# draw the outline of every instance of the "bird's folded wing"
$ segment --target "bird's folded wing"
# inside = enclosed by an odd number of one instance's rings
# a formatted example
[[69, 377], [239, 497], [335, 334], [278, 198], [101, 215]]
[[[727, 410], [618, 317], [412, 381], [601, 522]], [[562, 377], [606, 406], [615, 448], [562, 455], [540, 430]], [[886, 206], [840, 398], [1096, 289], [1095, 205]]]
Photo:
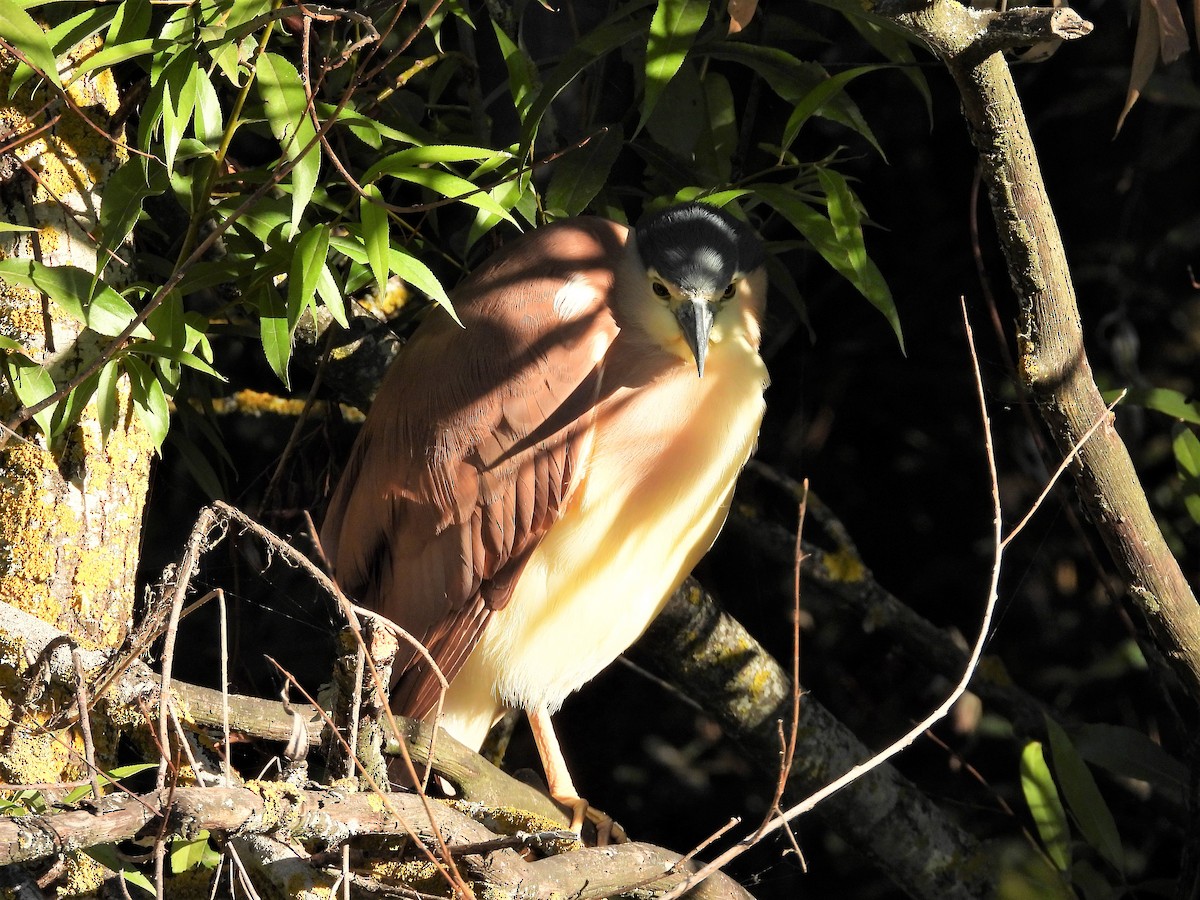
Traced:
[[[455, 306], [466, 327], [461, 328], [438, 310], [419, 329], [385, 379], [325, 518], [322, 539], [340, 584], [354, 598], [392, 619], [424, 643], [448, 680], [452, 679], [476, 644], [491, 612], [504, 606], [528, 557], [565, 506], [582, 472], [603, 371], [602, 358], [618, 331], [605, 300], [613, 279], [611, 260], [619, 257], [624, 234], [612, 223], [578, 221], [541, 229], [505, 248], [456, 292]], [[425, 716], [437, 700], [438, 684], [432, 673], [402, 654], [395, 672], [403, 676], [392, 701], [398, 713]]]

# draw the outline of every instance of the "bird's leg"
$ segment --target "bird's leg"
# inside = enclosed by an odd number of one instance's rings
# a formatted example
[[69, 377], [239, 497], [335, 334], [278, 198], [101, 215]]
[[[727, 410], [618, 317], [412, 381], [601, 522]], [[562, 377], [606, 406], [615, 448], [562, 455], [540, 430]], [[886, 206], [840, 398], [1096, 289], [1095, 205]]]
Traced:
[[571, 830], [579, 834], [585, 819], [591, 821], [596, 828], [597, 846], [623, 842], [628, 839], [623, 828], [608, 815], [593, 807], [579, 795], [574, 786], [551, 721], [549, 712], [543, 708], [526, 711], [538, 752], [543, 764], [550, 796], [557, 802], [568, 808], [571, 813]]

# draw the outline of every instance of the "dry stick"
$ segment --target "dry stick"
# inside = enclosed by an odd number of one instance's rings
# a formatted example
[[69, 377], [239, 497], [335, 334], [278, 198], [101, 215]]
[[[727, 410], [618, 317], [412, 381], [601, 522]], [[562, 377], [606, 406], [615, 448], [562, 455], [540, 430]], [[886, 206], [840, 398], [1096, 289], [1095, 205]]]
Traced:
[[[798, 515], [794, 553], [793, 578], [793, 629], [792, 642], [793, 646], [791, 678], [792, 682], [792, 704], [790, 730], [785, 740], [782, 721], [780, 725], [781, 760], [780, 773], [773, 799], [763, 820], [754, 836], [755, 841], [762, 835], [774, 816], [782, 811], [780, 805], [793, 764], [797, 743], [801, 694], [800, 669], [801, 565], [805, 555], [802, 549], [802, 538], [808, 502], [808, 482], [806, 478], [803, 483]], [[788, 828], [788, 836], [805, 871], [807, 870], [803, 855], [793, 834]]]
[[[1023, 530], [1054, 488], [1057, 482], [1073, 460], [1074, 456], [1069, 456], [1062, 461], [1024, 517], [1010, 532], [1002, 541], [1002, 545], [1007, 545]], [[1118, 396], [1107, 407], [1107, 414], [1101, 414], [1084, 434], [1079, 443], [1081, 448], [1095, 433], [1103, 425], [1110, 422], [1110, 415], [1115, 407], [1121, 402], [1128, 393], [1128, 389], [1123, 389]]]
[[88, 770], [94, 799], [97, 804], [102, 800], [102, 793], [97, 770], [95, 751], [88, 710], [88, 696], [85, 671], [82, 658], [78, 647], [72, 647], [71, 654], [76, 676], [76, 697], [81, 735], [84, 743], [85, 763]]
[[[365, 646], [358, 624], [358, 615], [369, 615], [402, 639], [422, 657], [438, 680], [440, 688], [438, 701], [434, 712], [436, 721], [440, 719], [445, 692], [448, 688], [448, 682], [440, 668], [426, 647], [407, 631], [380, 614], [355, 606], [332, 580], [306, 557], [264, 527], [235, 508], [218, 500], [213, 507], [228, 517], [238, 522], [288, 558], [293, 560], [310, 574], [326, 592], [336, 600], [359, 644]], [[401, 731], [386, 701], [387, 690], [368, 652], [366, 658], [380, 702], [393, 733], [399, 738]], [[431, 761], [426, 768], [424, 779], [419, 778], [403, 740], [399, 740], [399, 748], [408, 773], [415, 784], [427, 783], [436, 746], [436, 727], [431, 732], [428, 754]]]
[[435, 827], [436, 819], [424, 790], [416, 792], [422, 803], [429, 820], [438, 848], [449, 867], [449, 872], [419, 838], [416, 832], [396, 810], [389, 800], [388, 795], [361, 763], [355, 750], [338, 731], [334, 723], [317, 702], [290, 673], [273, 658], [264, 654], [265, 657], [316, 710], [334, 737], [346, 750], [348, 757], [359, 770], [371, 789], [380, 799], [390, 814], [395, 817], [408, 835], [434, 865], [452, 887], [462, 887], [469, 897], [470, 892], [456, 866], [441, 831]]
[[[383, 709], [394, 734], [399, 738], [401, 732], [386, 701], [386, 687], [365, 646], [357, 620], [356, 612], [365, 612], [355, 607], [333, 581], [302, 554], [261, 525], [235, 508], [218, 500], [213, 506], [204, 510], [220, 512], [228, 519], [235, 521], [306, 570], [338, 603], [359, 645], [363, 648], [366, 663], [370, 670]], [[449, 684], [440, 668], [424, 646], [406, 631], [379, 614], [371, 614], [396, 634], [402, 637], [423, 656], [440, 683], [441, 689], [436, 714], [440, 716], [442, 699]], [[399, 748], [409, 774], [416, 786], [421, 784], [404, 741], [399, 739]], [[451, 884], [466, 889], [466, 885], [446, 850], [446, 855], [453, 878]], [[426, 778], [432, 769], [436, 731], [435, 727], [431, 732], [429, 751], [430, 763], [426, 767]], [[432, 822], [433, 816], [425, 790], [417, 790]], [[349, 755], [365, 774], [354, 749], [347, 747]], [[309, 698], [309, 702], [318, 707], [315, 701]], [[345, 742], [338, 734], [338, 741]], [[376, 784], [375, 789], [383, 795]]]
[[223, 753], [222, 768], [227, 784], [233, 785], [231, 762], [231, 754], [229, 716], [229, 708], [228, 635], [227, 606], [223, 590], [219, 588], [216, 590], [219, 610], [221, 653], [220, 657], [221, 679], [221, 708], [223, 744]]
[[852, 768], [842, 776], [782, 813], [769, 824], [731, 847], [675, 888], [665, 894], [662, 900], [674, 900], [700, 881], [743, 853], [764, 837], [815, 806], [865, 773], [881, 764], [908, 746], [949, 711], [966, 690], [989, 634], [991, 620], [998, 594], [998, 583], [1004, 551], [1002, 513], [992, 437], [981, 373], [964, 301], [962, 308], [967, 340], [970, 350], [983, 423], [985, 449], [991, 482], [994, 522], [994, 555], [988, 597], [979, 631], [963, 675], [944, 701], [919, 723], [890, 745], [864, 762]]

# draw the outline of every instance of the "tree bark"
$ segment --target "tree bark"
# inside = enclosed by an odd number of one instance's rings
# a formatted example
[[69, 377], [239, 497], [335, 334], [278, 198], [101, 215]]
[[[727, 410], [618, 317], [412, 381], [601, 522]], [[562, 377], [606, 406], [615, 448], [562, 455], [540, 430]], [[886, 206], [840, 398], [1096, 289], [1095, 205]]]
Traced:
[[[118, 385], [118, 410], [105, 441], [94, 403], [90, 402], [77, 423], [52, 442], [29, 422], [0, 437], [0, 598], [52, 624], [83, 646], [118, 648], [132, 619], [141, 522], [153, 446], [147, 431], [133, 415], [127, 382]], [[33, 230], [0, 232], [0, 259], [32, 259], [47, 266], [71, 265], [94, 273], [97, 265], [95, 236], [102, 184], [127, 155], [119, 126], [112, 138], [104, 133], [118, 107], [117, 85], [110, 71], [101, 70], [72, 81], [67, 88], [70, 104], [48, 92], [38, 77], [29, 78], [0, 108], [0, 131], [14, 147], [0, 161], [0, 220]], [[26, 359], [46, 366], [56, 383], [63, 384], [98, 353], [106, 340], [89, 330], [46, 295], [0, 279], [0, 335], [21, 345]], [[49, 698], [29, 703], [17, 669], [0, 681], [0, 721], [9, 722], [0, 752], [0, 776], [9, 781], [42, 782], [78, 778], [82, 771], [79, 739], [38, 731], [48, 712]], [[21, 404], [8, 377], [0, 385], [0, 417], [7, 421]], [[16, 61], [0, 55], [0, 98], [7, 97]], [[100, 48], [93, 38], [74, 48], [66, 59], [71, 66]], [[113, 732], [95, 721], [97, 749], [102, 755]], [[6, 350], [5, 372], [14, 378], [21, 361]]]
[[[1105, 421], [1082, 448], [1071, 468], [1081, 501], [1126, 580], [1130, 596], [1147, 621], [1156, 644], [1194, 702], [1200, 699], [1200, 608], [1153, 515], [1133, 463], [1096, 386], [1086, 353], [1074, 288], [1063, 245], [1011, 73], [998, 47], [1035, 43], [1042, 31], [1022, 36], [1015, 20], [1007, 19], [1012, 27], [999, 28], [994, 22], [1011, 14], [980, 13], [951, 0], [915, 4], [884, 0], [874, 10], [920, 37], [945, 64], [958, 87], [971, 138], [977, 149], [1013, 287], [1020, 305], [1019, 372], [1062, 454], [1067, 455], [1097, 421]], [[1090, 28], [1063, 26], [1062, 16], [1079, 18], [1069, 10], [1058, 10], [1060, 37], [1085, 35]]]

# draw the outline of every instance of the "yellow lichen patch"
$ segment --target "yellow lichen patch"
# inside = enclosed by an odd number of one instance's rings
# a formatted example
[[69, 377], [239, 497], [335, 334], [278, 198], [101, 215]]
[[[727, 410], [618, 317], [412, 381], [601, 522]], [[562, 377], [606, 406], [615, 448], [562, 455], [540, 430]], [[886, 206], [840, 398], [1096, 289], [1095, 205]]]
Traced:
[[[479, 822], [498, 834], [507, 835], [514, 835], [520, 832], [564, 832], [564, 827], [562, 823], [534, 812], [514, 807], [501, 806], [495, 807], [467, 801], [445, 801], [449, 806]], [[582, 844], [577, 836], [571, 835], [560, 840], [551, 839], [547, 842], [549, 854], [554, 855], [581, 848]]]
[[[304, 410], [306, 403], [304, 399], [281, 397], [270, 393], [252, 390], [241, 390], [228, 397], [213, 399], [213, 410], [219, 414], [240, 414], [258, 417], [268, 414], [292, 417], [298, 417]], [[362, 422], [366, 417], [357, 408], [342, 404], [338, 406], [343, 417], [349, 422]], [[320, 401], [315, 403], [309, 411], [310, 415], [327, 415], [328, 404]]]
[[836, 581], [849, 582], [859, 581], [865, 576], [866, 570], [861, 560], [853, 553], [845, 549], [842, 549], [831, 553], [826, 553], [823, 558], [824, 566], [829, 578]]
[[250, 781], [246, 783], [246, 788], [257, 794], [262, 798], [264, 806], [260, 826], [254, 829], [268, 832], [280, 829], [289, 830], [298, 823], [301, 812], [301, 793], [298, 788], [285, 782]]
[[393, 317], [407, 305], [410, 299], [410, 295], [406, 285], [397, 276], [393, 276], [387, 281], [383, 294], [374, 293], [359, 301], [358, 305], [365, 311], [381, 320], [387, 320]]
[[0, 780], [14, 784], [34, 784], [51, 783], [79, 778], [83, 772], [83, 747], [81, 739], [76, 729], [43, 730], [51, 714], [43, 707], [17, 716], [8, 698], [11, 694], [8, 689], [0, 692], [0, 721], [6, 723], [5, 738], [12, 737], [7, 746], [0, 747]]

